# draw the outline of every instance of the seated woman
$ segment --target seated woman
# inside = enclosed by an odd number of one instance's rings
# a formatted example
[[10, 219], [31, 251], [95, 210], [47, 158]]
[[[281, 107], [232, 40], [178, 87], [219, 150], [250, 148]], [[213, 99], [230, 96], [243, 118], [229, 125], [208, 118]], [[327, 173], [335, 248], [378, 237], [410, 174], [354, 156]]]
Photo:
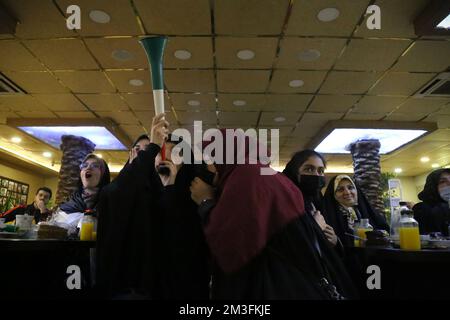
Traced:
[[338, 243], [338, 239], [332, 227], [327, 224], [323, 216], [323, 197], [320, 190], [325, 186], [325, 182], [324, 171], [326, 167], [326, 162], [322, 155], [312, 150], [307, 150], [296, 152], [287, 165], [283, 172], [302, 192], [305, 203], [306, 212], [313, 218], [324, 233], [328, 241], [332, 246], [336, 246]]
[[[235, 137], [234, 164], [224, 164], [220, 159], [208, 165], [208, 169], [216, 175], [212, 187], [200, 178], [195, 178], [191, 185], [192, 198], [199, 206], [199, 213], [202, 218], [205, 234], [213, 259], [212, 299], [338, 299], [344, 297], [349, 298], [353, 296], [353, 288], [340, 260], [327, 243], [322, 233], [316, 233], [314, 228], [305, 217], [305, 210], [300, 190], [285, 176], [270, 169], [267, 165], [258, 164], [249, 164], [249, 141], [246, 137], [245, 164], [236, 164], [236, 141], [239, 137]], [[218, 148], [223, 148], [223, 160], [230, 149], [219, 143], [220, 139], [213, 143]], [[272, 175], [262, 175], [262, 169], [271, 171]], [[223, 141], [225, 141], [225, 130], [221, 130]], [[236, 130], [234, 135], [244, 134]], [[216, 155], [222, 150], [215, 150]]]
[[97, 204], [101, 189], [110, 183], [110, 172], [107, 163], [102, 159], [93, 154], [88, 154], [82, 162], [80, 166], [80, 181], [78, 190], [73, 193], [69, 200], [60, 205], [60, 209], [66, 213], [84, 212], [89, 209], [95, 209]]
[[380, 229], [389, 230], [385, 217], [375, 212], [371, 207], [368, 201], [362, 192], [348, 175], [338, 175], [330, 180], [324, 196], [325, 204], [325, 219], [334, 229], [345, 246], [352, 246], [355, 240], [348, 234], [353, 234], [353, 229], [355, 222], [361, 219], [369, 219], [369, 223], [376, 229]]
[[450, 169], [439, 169], [434, 171], [427, 176], [425, 185], [423, 191], [419, 193], [418, 198], [423, 201], [413, 206], [414, 215], [419, 224], [420, 233], [425, 234], [433, 232], [440, 232], [444, 235], [449, 235], [450, 211]]

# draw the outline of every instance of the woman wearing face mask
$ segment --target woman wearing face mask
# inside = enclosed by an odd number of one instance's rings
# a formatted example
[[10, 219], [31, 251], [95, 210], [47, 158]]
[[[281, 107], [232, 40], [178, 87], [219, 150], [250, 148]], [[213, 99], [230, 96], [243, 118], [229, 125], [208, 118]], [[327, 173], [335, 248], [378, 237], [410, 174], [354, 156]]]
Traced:
[[419, 223], [420, 233], [425, 234], [433, 232], [440, 232], [444, 235], [448, 236], [450, 219], [450, 169], [439, 169], [434, 171], [427, 176], [425, 185], [423, 191], [419, 193], [418, 198], [424, 202], [416, 204], [413, 208], [415, 218]]
[[[199, 206], [199, 214], [202, 218], [206, 239], [213, 257], [212, 299], [338, 299], [343, 296], [351, 298], [354, 292], [347, 274], [334, 250], [329, 247], [323, 234], [316, 234], [309, 219], [305, 219], [304, 204], [301, 192], [287, 177], [270, 169], [267, 165], [249, 163], [249, 139], [245, 137], [245, 164], [237, 164], [236, 153], [236, 142], [242, 133], [229, 129], [234, 136], [234, 162], [225, 164], [219, 160], [207, 167], [215, 175], [212, 187], [200, 178], [194, 179], [191, 185], [192, 198]], [[225, 143], [219, 144], [214, 141], [216, 148], [223, 148], [223, 159], [227, 159], [226, 155], [230, 150]], [[221, 132], [223, 141], [229, 140], [224, 137], [228, 135], [224, 129]], [[260, 174], [264, 169], [272, 172], [268, 175]], [[207, 141], [204, 147], [213, 142]]]
[[334, 229], [345, 246], [352, 246], [354, 242], [351, 236], [355, 222], [361, 219], [369, 219], [369, 223], [376, 229], [390, 230], [384, 217], [376, 213], [372, 208], [364, 195], [349, 176], [345, 175], [338, 175], [330, 180], [324, 196], [325, 206], [325, 219]]
[[85, 157], [80, 166], [80, 179], [79, 188], [71, 197], [68, 201], [60, 205], [60, 209], [66, 213], [83, 212], [89, 209], [95, 209], [98, 201], [101, 190], [110, 183], [110, 172], [107, 163], [102, 159], [93, 154], [90, 154]]
[[325, 185], [325, 181], [324, 172], [326, 165], [324, 158], [318, 153], [312, 150], [304, 150], [296, 153], [288, 163], [283, 172], [302, 192], [304, 198], [306, 211], [316, 222], [325, 235], [327, 239], [332, 246], [337, 246], [339, 240], [331, 226], [327, 224], [323, 216], [324, 212], [323, 207], [321, 190]]

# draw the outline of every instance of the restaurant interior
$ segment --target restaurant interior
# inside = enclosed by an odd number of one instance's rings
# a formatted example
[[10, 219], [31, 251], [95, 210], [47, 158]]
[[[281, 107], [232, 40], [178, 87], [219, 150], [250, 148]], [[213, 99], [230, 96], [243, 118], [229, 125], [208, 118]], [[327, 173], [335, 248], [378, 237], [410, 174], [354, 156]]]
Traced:
[[[194, 121], [202, 121], [202, 128], [279, 129], [279, 161], [271, 166], [281, 172], [296, 151], [313, 148], [327, 160], [326, 179], [341, 174], [353, 175], [355, 162], [347, 145], [360, 139], [375, 138], [381, 140], [380, 165], [383, 178], [398, 181], [401, 200], [417, 204], [428, 173], [440, 168], [450, 168], [450, 17], [449, 1], [407, 0], [138, 0], [0, 0], [0, 202], [2, 209], [32, 202], [39, 187], [47, 186], [56, 194], [59, 182], [63, 153], [60, 147], [62, 135], [83, 136], [96, 144], [94, 153], [108, 164], [112, 178], [116, 177], [127, 161], [132, 143], [138, 136], [150, 133], [155, 110], [148, 57], [138, 40], [148, 35], [166, 35], [168, 40], [163, 59], [165, 115], [171, 129], [184, 128], [192, 131]], [[12, 197], [13, 201], [6, 207], [6, 200]]]

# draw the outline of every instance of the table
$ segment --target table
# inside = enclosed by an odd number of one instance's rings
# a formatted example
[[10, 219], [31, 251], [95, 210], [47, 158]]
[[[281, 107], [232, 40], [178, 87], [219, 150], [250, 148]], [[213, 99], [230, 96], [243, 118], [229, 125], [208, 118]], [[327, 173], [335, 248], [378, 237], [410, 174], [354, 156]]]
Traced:
[[[23, 239], [0, 239], [0, 297], [19, 298], [30, 298], [34, 297], [45, 298], [88, 298], [92, 293], [93, 279], [93, 258], [95, 254], [95, 241], [59, 240]], [[81, 289], [68, 289], [66, 281], [74, 272], [66, 273], [71, 265], [79, 266]]]
[[[363, 298], [370, 299], [450, 299], [450, 250], [446, 249], [425, 249], [418, 251], [404, 251], [396, 248], [374, 247], [350, 247], [346, 248], [348, 255], [346, 261], [352, 277], [356, 280]], [[372, 273], [368, 274], [366, 268], [371, 265], [376, 265], [380, 267], [381, 277], [381, 290], [374, 289], [368, 290], [366, 283], [367, 279]]]

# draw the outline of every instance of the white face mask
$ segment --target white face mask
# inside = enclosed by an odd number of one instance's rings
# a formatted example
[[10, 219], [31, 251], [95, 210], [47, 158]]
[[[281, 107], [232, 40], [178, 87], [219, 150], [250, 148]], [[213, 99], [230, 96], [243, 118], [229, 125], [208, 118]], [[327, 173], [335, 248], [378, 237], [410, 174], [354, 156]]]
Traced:
[[440, 189], [439, 193], [441, 198], [445, 201], [450, 201], [450, 186], [446, 186], [446, 187]]

